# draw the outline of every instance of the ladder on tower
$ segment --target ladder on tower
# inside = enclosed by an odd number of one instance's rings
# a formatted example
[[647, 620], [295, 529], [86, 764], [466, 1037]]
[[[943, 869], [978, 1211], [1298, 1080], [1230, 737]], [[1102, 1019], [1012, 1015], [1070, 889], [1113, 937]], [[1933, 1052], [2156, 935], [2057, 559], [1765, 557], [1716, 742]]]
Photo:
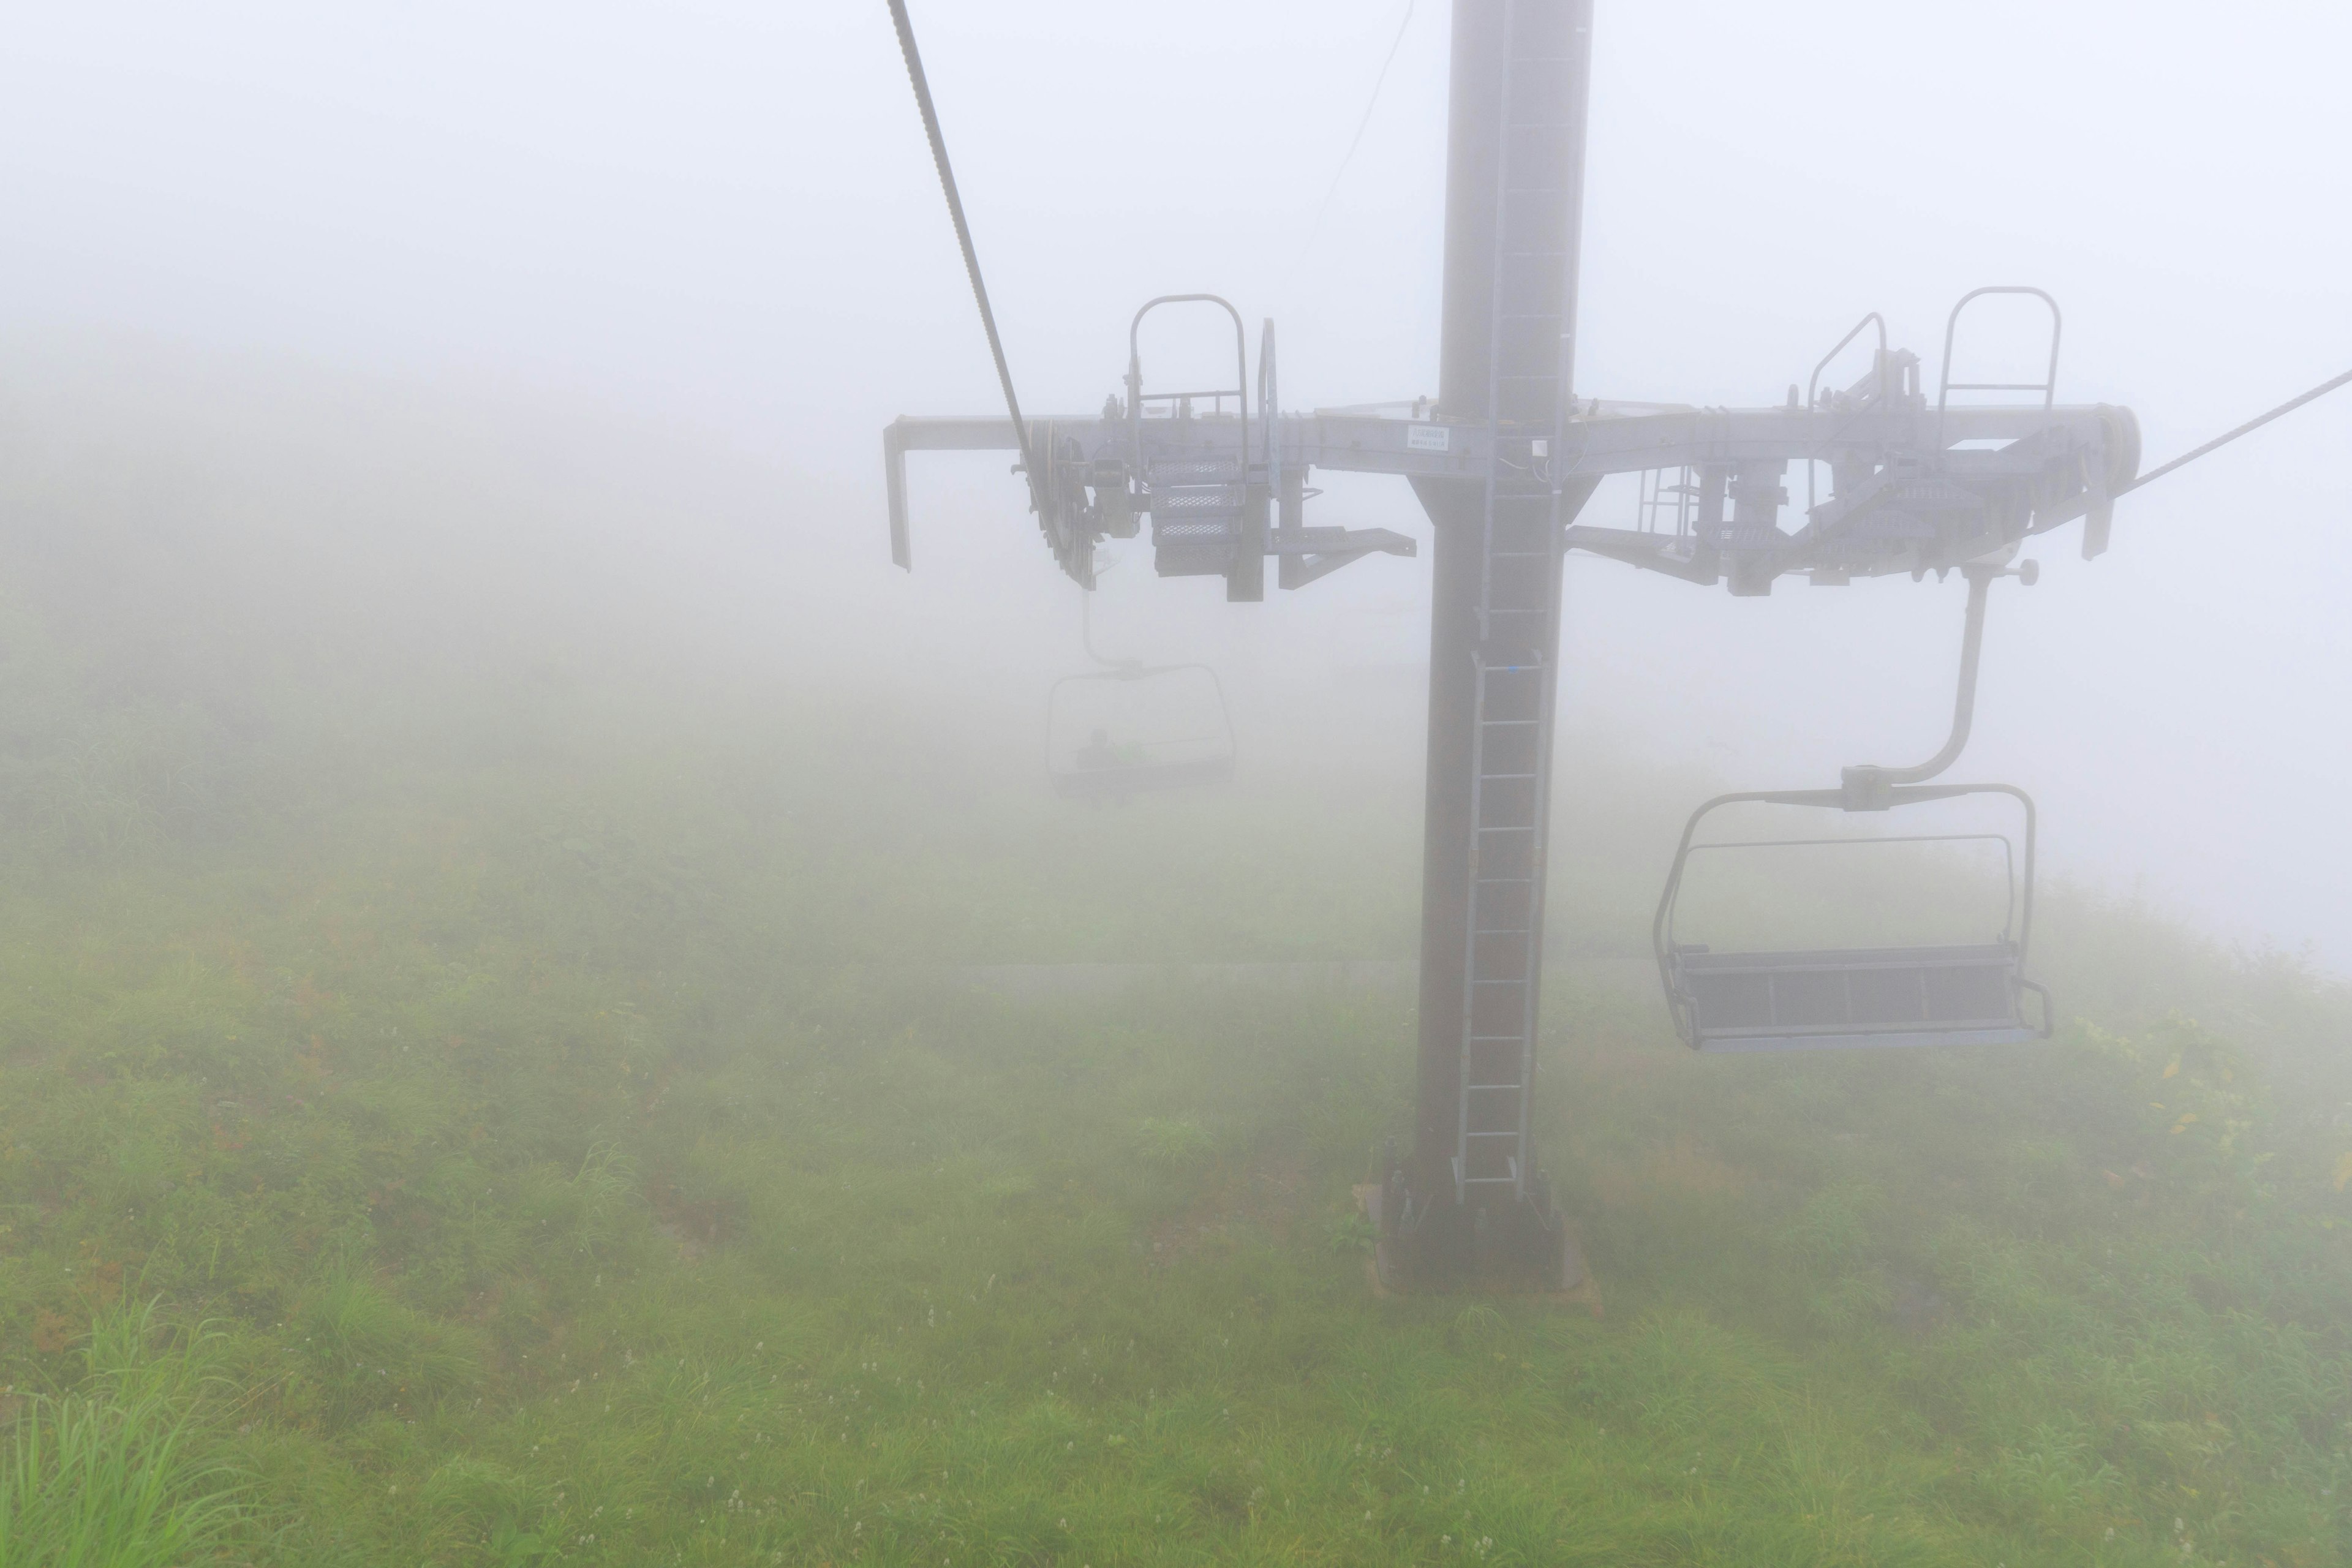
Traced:
[[[1569, 250], [1537, 244], [1524, 216], [1559, 195], [1575, 171], [1541, 152], [1562, 143], [1564, 102], [1555, 85], [1564, 80], [1573, 39], [1539, 40], [1522, 53], [1522, 5], [1504, 0], [1506, 71], [1497, 111], [1500, 130], [1488, 353], [1488, 460], [1482, 515], [1471, 755], [1471, 856], [1454, 1174], [1457, 1200], [1489, 1192], [1525, 1200], [1535, 1184], [1529, 1123], [1539, 1001], [1563, 501], [1547, 458], [1559, 446], [1568, 394], [1564, 371]], [[1505, 419], [1549, 426], [1549, 440], [1506, 440]]]
[[1549, 489], [1495, 476], [1498, 494], [1485, 525], [1480, 612], [1484, 633], [1475, 649], [1471, 795], [1472, 837], [1460, 1101], [1454, 1173], [1461, 1196], [1481, 1188], [1525, 1197], [1531, 1181], [1528, 1131], [1539, 986], [1555, 668], [1545, 638], [1513, 637], [1518, 628], [1552, 620], [1559, 571], [1559, 533]]

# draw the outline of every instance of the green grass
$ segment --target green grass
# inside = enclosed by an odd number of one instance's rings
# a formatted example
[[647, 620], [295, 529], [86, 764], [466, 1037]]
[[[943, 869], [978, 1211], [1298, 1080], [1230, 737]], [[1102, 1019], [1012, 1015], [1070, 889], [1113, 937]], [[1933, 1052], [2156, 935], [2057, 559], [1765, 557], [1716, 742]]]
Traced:
[[[16, 1424], [16, 1465], [67, 1466], [83, 1507], [222, 1530], [228, 1558], [276, 1563], [681, 1562], [2331, 1563], [2345, 1553], [2352, 1212], [2333, 1184], [2345, 1139], [2311, 1108], [2280, 1105], [2257, 1047], [2159, 1016], [2123, 1033], [2078, 1025], [2047, 1049], [1750, 1062], [1687, 1058], [1664, 1040], [1650, 998], [1598, 978], [1555, 987], [1542, 1124], [1610, 1304], [1605, 1321], [1516, 1301], [1371, 1300], [1346, 1191], [1405, 1114], [1412, 1021], [1405, 1003], [1176, 992], [1034, 1007], [755, 956], [771, 911], [598, 895], [656, 870], [550, 853], [491, 810], [469, 826], [353, 826], [327, 838], [347, 859], [111, 875], [79, 893], [21, 900], [0, 943], [0, 1300], [14, 1384], [41, 1393]], [[205, 1399], [123, 1395], [92, 1367], [85, 1335], [154, 1301], [150, 1328], [210, 1322]], [[2242, 1007], [2341, 1020], [2319, 981], [2214, 961]], [[19, 1549], [55, 1521], [16, 1500], [6, 1562], [148, 1561]]]
[[986, 961], [1399, 955], [1411, 951], [1417, 814], [1410, 788], [1370, 788], [1320, 812], [1271, 791], [1076, 813], [1046, 799], [977, 716], [600, 662], [578, 647], [434, 657], [383, 630], [274, 649], [268, 612], [159, 568], [87, 611], [26, 533], [24, 595], [0, 609], [0, 1564], [908, 1563], [2324, 1564], [2352, 1561], [2352, 1090], [2346, 987], [2285, 957], [2222, 952], [2153, 911], [2061, 890], [2044, 907], [2045, 967], [2070, 1020], [2048, 1047], [1874, 1057], [1699, 1060], [1675, 1047], [1638, 968], [1656, 870], [1697, 782], [1602, 772], [1579, 749], [1540, 1079], [1539, 1136], [1607, 1300], [1605, 1318], [1500, 1298], [1374, 1300], [1348, 1190], [1409, 1117], [1410, 1002], [1175, 986], [1025, 1005], [944, 986], [924, 966]]
[[16, 1402], [9, 1441], [0, 1458], [0, 1563], [76, 1568], [169, 1568], [212, 1555], [247, 1519], [237, 1479], [224, 1463], [200, 1458], [211, 1334], [200, 1328], [175, 1344], [163, 1343], [151, 1306], [103, 1310], [89, 1331], [80, 1389], [62, 1395]]

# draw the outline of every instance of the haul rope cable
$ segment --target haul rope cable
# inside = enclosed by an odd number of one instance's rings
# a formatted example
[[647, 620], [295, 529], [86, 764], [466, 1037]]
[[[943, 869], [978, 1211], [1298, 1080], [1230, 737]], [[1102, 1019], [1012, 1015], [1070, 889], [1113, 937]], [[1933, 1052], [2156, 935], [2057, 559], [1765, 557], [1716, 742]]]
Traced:
[[2352, 383], [2352, 371], [2346, 372], [2197, 447], [2138, 477], [2112, 493], [2117, 497], [2141, 487], [2336, 389]]
[[1000, 338], [947, 150], [904, 0], [888, 0], [890, 9], [908, 75], [925, 126], [929, 144], [1012, 422], [1031, 497], [1033, 510], [1044, 516], [1043, 478], [1032, 449], [1029, 430], [1022, 415], [1010, 369]]

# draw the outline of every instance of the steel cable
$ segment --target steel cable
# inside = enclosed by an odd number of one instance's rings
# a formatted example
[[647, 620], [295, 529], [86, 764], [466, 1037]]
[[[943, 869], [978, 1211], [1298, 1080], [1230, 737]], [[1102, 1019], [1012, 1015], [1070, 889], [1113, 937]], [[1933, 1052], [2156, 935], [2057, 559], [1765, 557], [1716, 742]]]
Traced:
[[2112, 493], [2116, 496], [2128, 493], [2339, 387], [2352, 383], [2352, 371], [2347, 371], [2272, 409], [2208, 442], [2138, 477]]
[[1042, 473], [1037, 464], [988, 296], [943, 136], [904, 0], [887, 0], [902, 53], [926, 130], [929, 144], [1014, 432], [1031, 496], [1032, 509], [1044, 516]]

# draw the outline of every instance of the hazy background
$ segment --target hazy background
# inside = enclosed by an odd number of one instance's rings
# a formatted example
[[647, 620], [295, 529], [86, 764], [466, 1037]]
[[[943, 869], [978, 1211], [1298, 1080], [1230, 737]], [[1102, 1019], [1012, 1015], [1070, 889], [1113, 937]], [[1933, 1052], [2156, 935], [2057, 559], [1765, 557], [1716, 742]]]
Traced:
[[[1050, 566], [1001, 457], [917, 459], [915, 576], [887, 565], [877, 437], [897, 413], [992, 411], [997, 396], [884, 5], [795, 4], [18, 6], [0, 54], [0, 461], [78, 489], [152, 448], [164, 479], [120, 475], [125, 518], [249, 504], [258, 473], [287, 476], [273, 550], [349, 562], [351, 598], [522, 625], [513, 559], [542, 551], [546, 594], [592, 595], [624, 648], [679, 643], [799, 682], [878, 682], [999, 718], [1008, 748], [1034, 745], [1047, 680], [1080, 665], [1076, 593]], [[2352, 13], [2325, 5], [1601, 4], [1592, 115], [1579, 389], [1600, 396], [1772, 403], [1868, 308], [1934, 365], [1946, 309], [1979, 282], [2040, 283], [2069, 310], [2059, 396], [2133, 405], [2153, 464], [2352, 363], [2344, 148], [2352, 144]], [[1447, 5], [1419, 0], [1362, 144], [1318, 223], [1404, 4], [940, 5], [915, 15], [1024, 402], [1034, 413], [1092, 411], [1117, 382], [1129, 312], [1154, 292], [1212, 289], [1280, 323], [1286, 404], [1349, 403], [1434, 391]], [[2042, 584], [1995, 598], [1970, 772], [2031, 786], [2060, 868], [2179, 901], [2226, 932], [2352, 956], [2352, 813], [2345, 812], [2349, 395], [2339, 395], [2124, 503], [2109, 556], [2082, 564], [2073, 529], [2042, 545]], [[1930, 751], [1948, 719], [1961, 588], [1901, 581], [1746, 601], [1581, 559], [1570, 567], [1569, 750], [1608, 743], [1758, 784], [1827, 783], [1838, 763]], [[1225, 606], [1213, 582], [1155, 582], [1138, 550], [1097, 605], [1104, 647], [1217, 663], [1235, 696], [1245, 762], [1285, 759], [1303, 795], [1410, 783], [1419, 745], [1427, 563], [1375, 560], [1261, 606]], [[1421, 528], [1401, 484], [1338, 479], [1322, 520]]]

